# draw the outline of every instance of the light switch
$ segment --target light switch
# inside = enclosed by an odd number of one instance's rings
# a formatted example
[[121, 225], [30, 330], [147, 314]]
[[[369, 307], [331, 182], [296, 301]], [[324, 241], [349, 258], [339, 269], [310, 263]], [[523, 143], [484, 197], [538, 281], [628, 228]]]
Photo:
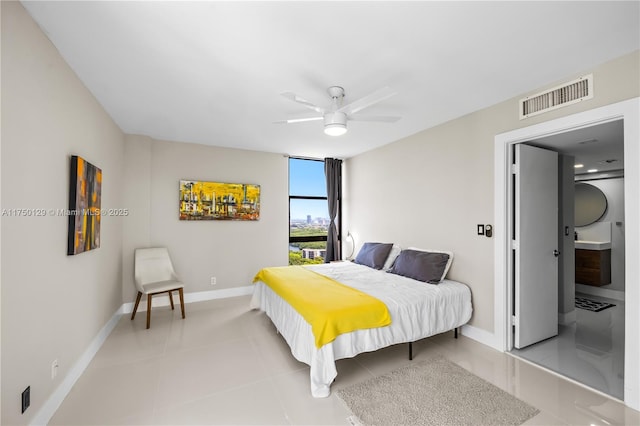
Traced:
[[478, 224], [477, 227], [477, 235], [484, 235], [485, 233], [485, 226], [482, 224]]

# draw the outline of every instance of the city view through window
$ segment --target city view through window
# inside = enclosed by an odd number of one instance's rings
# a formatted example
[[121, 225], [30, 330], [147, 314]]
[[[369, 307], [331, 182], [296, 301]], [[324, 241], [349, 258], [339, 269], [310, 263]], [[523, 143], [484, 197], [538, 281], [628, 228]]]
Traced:
[[324, 161], [293, 158], [289, 159], [289, 187], [290, 199], [289, 216], [290, 220], [289, 237], [289, 265], [295, 265], [317, 263], [324, 263], [324, 258], [326, 254], [326, 239], [329, 223], [325, 174], [324, 173]]

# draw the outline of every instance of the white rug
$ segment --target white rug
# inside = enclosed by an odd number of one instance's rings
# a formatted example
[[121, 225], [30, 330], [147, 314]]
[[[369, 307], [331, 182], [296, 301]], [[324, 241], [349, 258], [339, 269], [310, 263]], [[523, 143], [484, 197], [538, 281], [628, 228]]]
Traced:
[[372, 425], [520, 425], [540, 411], [443, 357], [439, 356], [428, 360], [420, 361], [392, 372], [337, 391], [338, 397], [342, 399], [355, 415], [348, 420], [353, 424]]

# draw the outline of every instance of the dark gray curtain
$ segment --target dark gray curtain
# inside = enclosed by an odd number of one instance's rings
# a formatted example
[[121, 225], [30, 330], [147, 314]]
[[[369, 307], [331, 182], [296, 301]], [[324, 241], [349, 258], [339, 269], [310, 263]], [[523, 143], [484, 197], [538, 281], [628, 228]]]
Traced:
[[324, 163], [324, 168], [325, 172], [329, 214], [330, 218], [330, 222], [328, 230], [325, 263], [335, 260], [340, 260], [341, 256], [340, 243], [338, 237], [338, 233], [336, 225], [336, 216], [338, 215], [339, 205], [341, 198], [341, 168], [342, 160], [329, 158], [325, 158]]

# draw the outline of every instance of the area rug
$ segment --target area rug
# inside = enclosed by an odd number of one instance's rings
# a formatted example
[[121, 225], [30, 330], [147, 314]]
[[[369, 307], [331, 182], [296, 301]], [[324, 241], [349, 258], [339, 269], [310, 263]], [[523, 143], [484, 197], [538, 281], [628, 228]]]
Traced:
[[371, 425], [520, 425], [537, 414], [539, 410], [533, 407], [441, 356], [436, 356], [430, 359], [417, 362], [384, 375], [336, 391], [337, 396], [342, 399], [354, 415], [349, 419], [352, 424]]
[[614, 304], [603, 302], [598, 301], [582, 297], [575, 297], [575, 306], [578, 308], [587, 310], [595, 312], [599, 312], [605, 309], [615, 306]]

